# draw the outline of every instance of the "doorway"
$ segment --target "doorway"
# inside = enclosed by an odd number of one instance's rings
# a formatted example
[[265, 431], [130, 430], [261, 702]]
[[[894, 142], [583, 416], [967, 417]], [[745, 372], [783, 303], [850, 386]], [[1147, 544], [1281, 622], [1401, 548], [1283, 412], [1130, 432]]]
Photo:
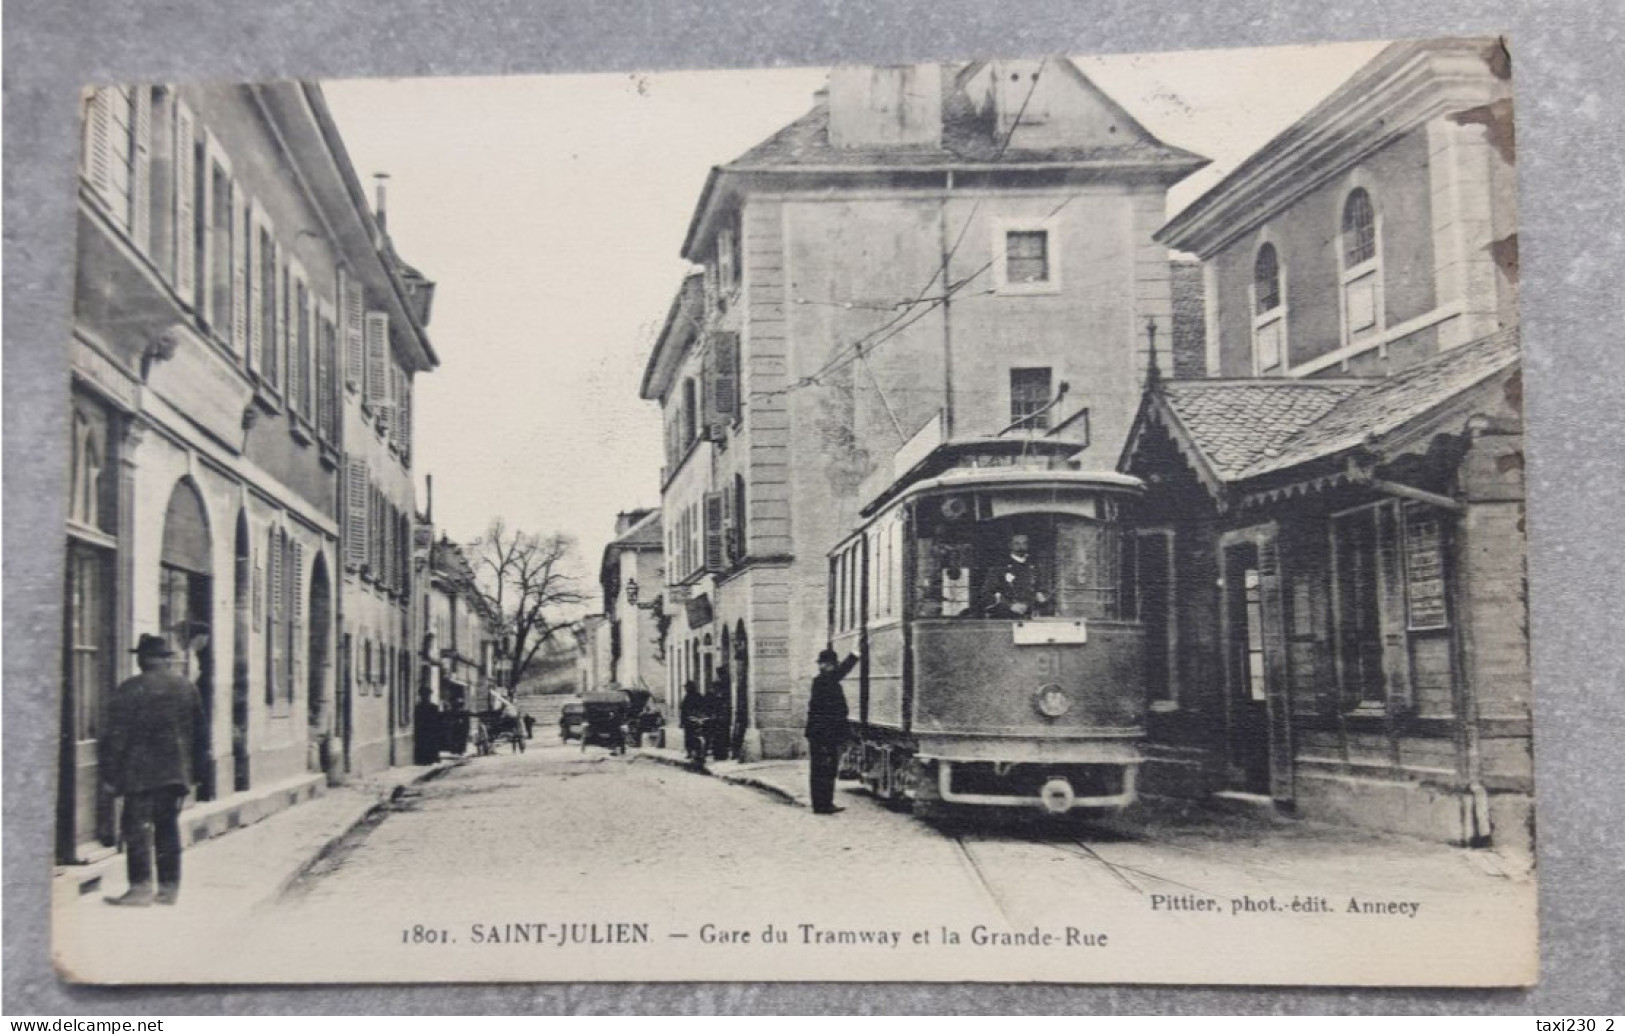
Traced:
[[313, 570], [309, 594], [306, 687], [308, 736], [317, 769], [325, 771], [330, 767], [328, 724], [328, 705], [325, 688], [328, 681], [332, 617], [330, 582], [324, 557], [318, 553]]
[[1280, 579], [1273, 526], [1229, 534], [1222, 541], [1228, 771], [1231, 790], [1290, 799], [1290, 753], [1275, 739], [1277, 711], [1284, 713], [1281, 704], [1285, 678], [1284, 644], [1282, 640]]
[[252, 600], [252, 571], [248, 523], [245, 513], [240, 512], [237, 523], [234, 554], [234, 606], [233, 613], [231, 713], [232, 731], [233, 789], [239, 793], [251, 788], [249, 724], [249, 636]]
[[204, 725], [209, 734], [209, 752], [197, 774], [199, 801], [213, 800], [217, 793], [212, 732], [215, 704], [213, 691], [212, 588], [211, 540], [203, 500], [190, 478], [183, 478], [172, 491], [166, 514], [160, 562], [159, 606], [158, 625], [177, 653], [176, 671], [195, 685], [201, 698]]

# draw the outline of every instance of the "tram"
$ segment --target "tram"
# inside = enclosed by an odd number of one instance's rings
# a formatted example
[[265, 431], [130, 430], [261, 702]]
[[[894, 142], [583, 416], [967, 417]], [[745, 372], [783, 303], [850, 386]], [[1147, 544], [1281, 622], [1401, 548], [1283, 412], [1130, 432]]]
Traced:
[[1034, 808], [1050, 814], [1120, 809], [1133, 802], [1145, 728], [1145, 635], [1138, 619], [1135, 540], [1129, 520], [1144, 484], [1123, 474], [1080, 470], [1067, 459], [1077, 445], [1041, 439], [985, 439], [941, 445], [860, 510], [860, 524], [829, 554], [829, 639], [838, 653], [858, 652], [851, 738], [844, 762], [882, 800], [908, 803], [927, 816], [947, 805]]

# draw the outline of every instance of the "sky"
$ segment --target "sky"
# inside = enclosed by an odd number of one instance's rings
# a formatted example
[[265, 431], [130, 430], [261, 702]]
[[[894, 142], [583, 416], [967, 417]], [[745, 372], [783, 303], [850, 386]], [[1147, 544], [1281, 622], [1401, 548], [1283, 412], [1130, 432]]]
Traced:
[[[387, 223], [398, 253], [438, 284], [428, 333], [442, 365], [416, 379], [414, 427], [420, 506], [431, 474], [435, 524], [456, 541], [471, 541], [497, 516], [528, 532], [563, 532], [578, 542], [581, 573], [593, 575], [618, 511], [658, 505], [662, 423], [657, 404], [637, 397], [645, 362], [687, 266], [678, 253], [705, 176], [807, 111], [827, 69], [777, 69], [633, 74], [330, 81], [322, 85], [356, 170], [370, 189], [374, 173], [387, 172]], [[1382, 48], [1377, 42], [1318, 46], [1072, 58], [1084, 72], [1159, 138], [1214, 160], [1170, 192], [1168, 213], [1174, 214], [1324, 97]]]

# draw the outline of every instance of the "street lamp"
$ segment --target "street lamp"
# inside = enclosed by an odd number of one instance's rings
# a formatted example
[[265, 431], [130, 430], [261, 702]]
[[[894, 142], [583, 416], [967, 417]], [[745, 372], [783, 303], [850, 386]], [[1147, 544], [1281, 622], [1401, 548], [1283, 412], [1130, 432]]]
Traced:
[[639, 587], [638, 583], [634, 577], [628, 577], [625, 587], [625, 595], [628, 602], [636, 607], [639, 594]]

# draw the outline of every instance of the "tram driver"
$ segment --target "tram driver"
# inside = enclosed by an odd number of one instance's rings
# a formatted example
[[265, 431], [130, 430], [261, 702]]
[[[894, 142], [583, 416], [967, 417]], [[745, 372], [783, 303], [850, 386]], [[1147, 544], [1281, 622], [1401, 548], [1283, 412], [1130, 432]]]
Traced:
[[1041, 570], [1030, 554], [1028, 534], [1016, 533], [1011, 536], [1008, 556], [990, 567], [983, 585], [982, 606], [986, 616], [995, 619], [1020, 620], [1049, 613], [1051, 598]]

